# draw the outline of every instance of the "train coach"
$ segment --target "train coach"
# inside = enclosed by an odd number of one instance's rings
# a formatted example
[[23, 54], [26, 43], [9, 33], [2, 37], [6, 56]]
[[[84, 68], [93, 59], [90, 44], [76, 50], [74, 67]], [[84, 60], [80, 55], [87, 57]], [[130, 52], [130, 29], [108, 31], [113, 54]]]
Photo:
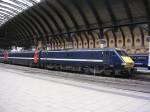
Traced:
[[26, 52], [12, 53], [8, 53], [7, 62], [12, 64], [16, 64], [30, 66], [35, 66], [39, 67], [52, 69], [59, 70], [64, 70], [71, 71], [88, 73], [93, 74], [101, 74], [118, 75], [122, 74], [127, 75], [131, 75], [134, 69], [134, 63], [133, 61], [127, 54], [124, 50], [113, 48], [104, 48], [102, 49], [85, 49], [73, 50], [75, 49], [56, 51], [49, 51], [45, 50], [32, 52], [31, 51]]
[[36, 65], [38, 61], [38, 53], [39, 55], [38, 51], [30, 51], [16, 52], [8, 52], [4, 51], [3, 53], [0, 53], [0, 62], [11, 64], [19, 65], [28, 66], [32, 66], [30, 67], [35, 66], [36, 66]]
[[130, 55], [133, 60], [134, 60], [136, 68], [137, 67], [148, 67], [148, 59], [149, 61], [148, 57], [149, 59], [148, 54], [132, 54]]

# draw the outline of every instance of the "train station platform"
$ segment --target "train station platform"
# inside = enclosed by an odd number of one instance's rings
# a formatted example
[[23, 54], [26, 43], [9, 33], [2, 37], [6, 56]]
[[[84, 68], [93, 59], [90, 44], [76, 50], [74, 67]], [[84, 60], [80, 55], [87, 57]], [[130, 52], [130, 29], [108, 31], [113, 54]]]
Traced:
[[104, 84], [91, 82], [84, 80], [73, 80], [73, 79], [54, 76], [54, 74], [64, 74], [68, 75], [70, 73], [65, 73], [53, 71], [48, 71], [48, 74], [42, 70], [35, 71], [36, 69], [24, 67], [15, 66], [11, 65], [0, 64], [0, 112], [149, 112], [150, 108], [150, 93], [148, 92], [139, 91], [127, 89], [111, 87], [112, 86], [105, 86], [108, 84], [102, 85]]

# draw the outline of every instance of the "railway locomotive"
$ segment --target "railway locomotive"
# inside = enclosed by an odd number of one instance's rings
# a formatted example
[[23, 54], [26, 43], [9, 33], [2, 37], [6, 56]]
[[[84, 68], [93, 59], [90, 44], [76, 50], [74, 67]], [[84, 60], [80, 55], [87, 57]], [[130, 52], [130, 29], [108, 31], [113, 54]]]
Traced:
[[133, 61], [127, 54], [124, 50], [113, 48], [104, 48], [100, 49], [85, 49], [73, 50], [75, 49], [56, 51], [51, 51], [43, 50], [39, 51], [35, 50], [36, 51], [15, 52], [9, 52], [7, 56], [3, 55], [5, 54], [0, 54], [0, 62], [5, 62], [5, 63], [22, 65], [29, 66], [33, 67], [34, 66], [42, 68], [47, 68], [51, 69], [67, 71], [78, 72], [83, 72], [89, 74], [101, 74], [118, 75], [123, 74], [127, 76], [127, 75], [131, 75], [134, 69], [134, 63]]

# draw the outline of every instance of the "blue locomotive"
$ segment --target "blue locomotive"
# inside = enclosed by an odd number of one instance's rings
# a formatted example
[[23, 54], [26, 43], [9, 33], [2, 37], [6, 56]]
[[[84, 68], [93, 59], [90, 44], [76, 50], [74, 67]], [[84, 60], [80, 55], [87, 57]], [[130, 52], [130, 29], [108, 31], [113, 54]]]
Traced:
[[148, 54], [132, 54], [130, 55], [133, 60], [134, 60], [135, 64], [135, 66], [140, 67], [148, 67]]
[[1, 57], [1, 59], [4, 59], [7, 60], [7, 63], [23, 65], [30, 66], [34, 66], [52, 69], [60, 70], [64, 70], [71, 71], [88, 73], [93, 74], [104, 74], [121, 75], [119, 74], [131, 75], [134, 69], [134, 63], [133, 61], [124, 50], [113, 48], [104, 48], [102, 49], [84, 49], [74, 50], [74, 49], [58, 51], [46, 51], [48, 50], [37, 51], [33, 52], [33, 51], [13, 53], [8, 53], [8, 55], [7, 59], [4, 58], [6, 57]]

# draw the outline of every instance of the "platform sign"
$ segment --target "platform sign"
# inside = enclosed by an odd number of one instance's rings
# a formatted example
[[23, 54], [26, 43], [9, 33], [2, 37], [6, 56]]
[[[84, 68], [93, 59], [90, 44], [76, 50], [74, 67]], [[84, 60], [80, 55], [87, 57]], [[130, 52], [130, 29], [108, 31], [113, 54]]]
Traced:
[[149, 46], [148, 59], [148, 68], [150, 71], [150, 36], [148, 36]]

